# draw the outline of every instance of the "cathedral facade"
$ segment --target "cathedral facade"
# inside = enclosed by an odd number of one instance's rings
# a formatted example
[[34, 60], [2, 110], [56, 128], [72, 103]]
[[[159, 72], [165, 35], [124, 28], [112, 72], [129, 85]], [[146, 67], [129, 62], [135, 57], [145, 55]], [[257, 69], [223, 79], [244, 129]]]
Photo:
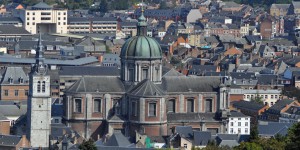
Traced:
[[87, 138], [91, 137], [95, 139], [100, 136], [113, 133], [114, 131], [119, 130], [127, 136], [135, 136], [135, 132], [155, 136], [170, 135], [174, 126], [182, 125], [191, 125], [195, 130], [210, 131], [214, 133], [225, 133], [227, 115], [225, 109], [229, 107], [228, 94], [228, 87], [224, 85], [224, 77], [198, 77], [185, 76], [173, 69], [168, 69], [162, 66], [162, 51], [160, 46], [153, 38], [146, 36], [147, 28], [146, 18], [142, 15], [138, 20], [138, 27], [137, 36], [132, 37], [126, 41], [122, 48], [120, 56], [121, 60], [121, 67], [120, 76], [85, 76], [78, 81], [65, 92], [64, 103], [65, 110], [64, 121], [66, 124]]

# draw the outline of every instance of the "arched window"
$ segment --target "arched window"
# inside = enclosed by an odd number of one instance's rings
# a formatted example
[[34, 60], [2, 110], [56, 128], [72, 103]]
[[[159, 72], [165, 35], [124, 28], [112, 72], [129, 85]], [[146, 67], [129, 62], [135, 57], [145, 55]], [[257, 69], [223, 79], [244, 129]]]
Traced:
[[41, 87], [41, 83], [42, 82], [38, 81], [37, 86], [37, 92], [40, 93]]
[[43, 81], [42, 84], [42, 92], [45, 93], [45, 81]]

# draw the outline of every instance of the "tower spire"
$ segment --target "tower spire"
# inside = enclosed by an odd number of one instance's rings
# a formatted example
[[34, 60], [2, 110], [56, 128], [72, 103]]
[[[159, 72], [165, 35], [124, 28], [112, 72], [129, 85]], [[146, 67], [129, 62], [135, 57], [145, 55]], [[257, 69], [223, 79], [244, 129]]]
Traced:
[[142, 0], [141, 15], [138, 19], [138, 22], [137, 31], [138, 29], [137, 34], [139, 36], [145, 36], [147, 32], [147, 24], [145, 16], [144, 18], [144, 13], [143, 0]]
[[45, 61], [44, 56], [44, 54], [42, 42], [41, 33], [39, 33], [39, 37], [37, 46], [36, 51], [35, 59], [36, 59], [35, 67], [33, 68], [35, 68], [34, 71], [39, 74], [45, 74], [46, 72], [47, 67], [45, 66], [44, 59]]

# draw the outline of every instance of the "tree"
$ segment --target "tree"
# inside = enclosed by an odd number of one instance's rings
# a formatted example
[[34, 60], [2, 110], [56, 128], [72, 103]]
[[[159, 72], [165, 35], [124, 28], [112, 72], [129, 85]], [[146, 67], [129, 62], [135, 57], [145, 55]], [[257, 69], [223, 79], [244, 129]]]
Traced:
[[166, 3], [167, 2], [163, 0], [163, 1], [160, 2], [159, 9], [167, 9], [168, 8]]
[[256, 140], [259, 139], [257, 126], [255, 124], [252, 128], [251, 126], [250, 137], [250, 139], [249, 139], [251, 142]]
[[108, 10], [108, 4], [106, 0], [101, 0], [100, 4], [100, 8], [99, 8], [101, 13], [106, 13]]
[[97, 150], [96, 145], [95, 145], [93, 140], [91, 138], [87, 141], [84, 140], [83, 142], [79, 147], [80, 150]]
[[234, 147], [234, 150], [263, 150], [263, 148], [259, 145], [255, 143], [249, 142], [241, 142], [239, 146]]
[[253, 99], [253, 97], [251, 98], [251, 102], [255, 102], [261, 104], [263, 104], [263, 98], [259, 96], [258, 92]]
[[300, 123], [298, 123], [300, 122], [296, 123], [290, 128], [289, 128], [287, 137], [287, 141], [286, 150], [293, 150], [300, 149]]

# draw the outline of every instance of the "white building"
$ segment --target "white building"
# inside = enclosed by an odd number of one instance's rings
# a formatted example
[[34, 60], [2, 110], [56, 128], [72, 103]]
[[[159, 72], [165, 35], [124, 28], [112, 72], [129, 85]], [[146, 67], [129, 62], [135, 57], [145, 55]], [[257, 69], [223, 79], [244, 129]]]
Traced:
[[23, 21], [23, 25], [26, 30], [32, 34], [37, 34], [37, 30], [43, 33], [58, 33], [62, 34], [63, 33], [67, 33], [67, 9], [55, 9], [43, 2], [41, 2], [31, 7], [27, 7], [27, 9], [21, 10], [20, 15], [21, 20]]
[[272, 106], [280, 99], [281, 95], [281, 90], [273, 89], [264, 90], [248, 89], [231, 89], [230, 92], [231, 94], [236, 95], [243, 95], [243, 100], [247, 101], [251, 101], [251, 99], [255, 99], [257, 96], [261, 97], [262, 100], [264, 104], [269, 105], [270, 107]]
[[227, 130], [228, 134], [244, 134], [249, 135], [250, 133], [250, 116], [247, 116], [241, 113], [242, 112], [231, 111], [231, 116], [229, 118], [228, 126]]

